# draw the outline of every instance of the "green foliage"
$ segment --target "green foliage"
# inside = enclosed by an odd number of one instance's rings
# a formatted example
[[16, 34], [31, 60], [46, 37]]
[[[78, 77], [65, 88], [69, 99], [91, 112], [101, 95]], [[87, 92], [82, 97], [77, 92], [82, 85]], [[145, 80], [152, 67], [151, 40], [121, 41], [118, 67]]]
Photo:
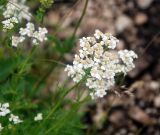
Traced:
[[[71, 89], [64, 86], [57, 88], [57, 92], [52, 95], [52, 93], [47, 93], [47, 98], [41, 96], [40, 89], [44, 90], [47, 87], [45, 82], [41, 82], [40, 87], [35, 87], [38, 81], [42, 76], [42, 74], [36, 73], [32, 67], [33, 66], [37, 68], [45, 66], [45, 64], [40, 66], [35, 64], [39, 57], [40, 53], [33, 53], [39, 50], [32, 48], [28, 53], [24, 53], [22, 49], [18, 48], [13, 48], [9, 46], [6, 49], [5, 45], [4, 47], [0, 49], [0, 94], [0, 103], [9, 102], [10, 106], [12, 112], [20, 117], [23, 121], [23, 123], [16, 125], [11, 124], [8, 120], [9, 116], [2, 119], [0, 117], [0, 122], [4, 128], [1, 135], [32, 135], [30, 134], [41, 135], [84, 135], [83, 130], [85, 127], [81, 121], [81, 115], [77, 112], [83, 103], [81, 102], [75, 102], [69, 99], [65, 98]], [[49, 36], [49, 41], [55, 44], [55, 50], [62, 55], [70, 52], [73, 46], [73, 43], [75, 39], [71, 38], [66, 39], [62, 43], [58, 38], [53, 36]], [[37, 112], [42, 112], [44, 115], [44, 120], [36, 123], [33, 119]], [[69, 106], [69, 110], [65, 109], [65, 105]], [[7, 50], [8, 54], [3, 53]], [[5, 43], [9, 42], [7, 39]], [[37, 103], [34, 101], [38, 101]]]
[[[14, 113], [19, 115], [24, 121], [24, 122], [18, 125], [8, 125], [8, 123], [6, 119], [1, 119], [1, 122], [5, 127], [2, 133], [2, 135], [7, 135], [11, 134], [16, 135], [28, 135], [32, 134], [41, 135], [41, 134], [50, 135], [54, 134], [55, 135], [83, 135], [82, 129], [84, 128], [84, 127], [81, 122], [81, 117], [78, 113], [79, 108], [82, 104], [80, 102], [76, 102], [74, 103], [71, 99], [66, 105], [70, 106], [70, 110], [67, 110], [63, 108], [63, 104], [68, 100], [63, 98], [66, 94], [67, 89], [63, 87], [57, 90], [57, 99], [53, 99], [52, 101], [39, 97], [40, 95], [35, 96], [34, 90], [34, 86], [38, 76], [34, 76], [29, 73], [31, 73], [31, 69], [29, 70], [27, 74], [23, 74], [18, 75], [16, 70], [19, 70], [21, 68], [17, 68], [27, 59], [25, 58], [18, 58], [23, 56], [19, 55], [17, 57], [7, 58], [3, 60], [1, 60], [1, 64], [0, 68], [1, 72], [1, 77], [4, 81], [3, 80], [0, 84], [0, 91], [1, 93], [0, 98], [0, 102], [9, 102], [11, 107], [10, 107]], [[39, 122], [34, 122], [33, 119], [36, 114], [36, 112], [42, 112], [44, 115], [44, 120]], [[49, 118], [45, 120], [45, 118], [52, 110], [53, 108], [55, 111]], [[39, 100], [38, 103], [34, 103], [34, 100]], [[54, 100], [54, 105], [50, 104]]]
[[19, 65], [23, 60], [19, 57], [10, 57], [8, 58], [4, 58], [0, 59], [0, 72], [1, 70], [0, 75], [0, 79], [1, 81], [4, 80], [9, 76], [13, 74], [14, 74], [14, 73], [19, 66]]
[[48, 38], [48, 40], [55, 43], [55, 50], [60, 54], [63, 56], [64, 54], [69, 53], [71, 52], [75, 44], [75, 42], [76, 38], [74, 37], [70, 37], [66, 39], [63, 41], [62, 41], [57, 37], [53, 35], [49, 35]]
[[118, 73], [120, 74], [117, 74], [115, 79], [116, 81], [116, 85], [121, 86], [123, 84], [124, 78], [124, 74], [122, 73]]
[[41, 3], [43, 7], [48, 8], [50, 8], [54, 2], [54, 0], [40, 0], [40, 4]]
[[45, 10], [43, 8], [39, 8], [36, 13], [36, 19], [38, 22], [42, 22], [45, 14]]
[[51, 7], [54, 2], [54, 0], [40, 0], [41, 5], [37, 11], [36, 14], [36, 20], [41, 23], [42, 21], [43, 23], [44, 14], [45, 16], [45, 11], [46, 9]]
[[48, 129], [46, 133], [49, 135], [49, 134], [60, 135], [83, 135], [82, 129], [86, 128], [82, 125], [81, 121], [80, 117], [81, 118], [77, 113], [76, 111], [73, 111], [75, 108], [72, 108], [72, 111], [65, 111], [63, 109], [56, 112], [54, 116], [53, 117], [53, 122], [51, 128]]
[[0, 6], [5, 6], [6, 5], [8, 1], [6, 0], [1, 0], [0, 2]]
[[[55, 81], [50, 79], [50, 73], [55, 71], [52, 68], [50, 72], [48, 72], [48, 67], [53, 67], [58, 68], [59, 64], [46, 62], [43, 63], [39, 61], [39, 58], [43, 59], [47, 59], [49, 57], [47, 52], [43, 49], [35, 47], [30, 48], [29, 44], [32, 42], [25, 41], [23, 47], [11, 47], [11, 38], [13, 35], [13, 32], [15, 37], [17, 32], [21, 26], [23, 28], [23, 20], [21, 25], [17, 24], [15, 28], [5, 33], [1, 31], [0, 50], [0, 103], [8, 102], [10, 105], [10, 109], [12, 113], [19, 116], [23, 121], [22, 123], [16, 125], [8, 121], [9, 115], [5, 117], [0, 117], [0, 122], [4, 128], [0, 133], [2, 135], [83, 135], [83, 129], [86, 127], [82, 124], [81, 120], [83, 113], [81, 115], [78, 111], [84, 102], [78, 100], [74, 101], [66, 97], [71, 91], [77, 89], [79, 84], [72, 87], [66, 86], [59, 86], [55, 89], [51, 89], [51, 87], [47, 80]], [[54, 43], [54, 47], [49, 50], [51, 55], [60, 55], [62, 59], [65, 54], [71, 53], [71, 52], [75, 44], [76, 39], [74, 36], [66, 38], [62, 41], [59, 37], [52, 35], [48, 35], [48, 43], [52, 45]], [[40, 0], [41, 5], [37, 11], [35, 18], [38, 23], [42, 23], [45, 15], [45, 10], [53, 4], [54, 0]], [[34, 118], [37, 113], [43, 113], [43, 121], [34, 122]], [[5, 0], [0, 0], [0, 6], [4, 6], [9, 1]], [[2, 28], [2, 24], [0, 22], [0, 28]], [[51, 92], [51, 90], [54, 90], [55, 93]], [[2, 19], [1, 14], [0, 19]]]

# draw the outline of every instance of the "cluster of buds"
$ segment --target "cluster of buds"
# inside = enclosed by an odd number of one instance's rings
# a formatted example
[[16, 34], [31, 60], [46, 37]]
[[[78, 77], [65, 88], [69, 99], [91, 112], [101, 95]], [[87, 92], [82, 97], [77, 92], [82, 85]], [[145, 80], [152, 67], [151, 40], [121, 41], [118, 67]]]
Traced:
[[80, 39], [80, 48], [78, 56], [76, 53], [73, 63], [73, 65], [67, 65], [65, 71], [68, 71], [68, 76], [72, 77], [74, 82], [79, 82], [85, 76], [87, 76], [86, 85], [90, 90], [90, 94], [93, 99], [97, 98], [101, 98], [105, 96], [106, 95], [108, 90], [112, 89], [112, 87], [114, 87], [116, 81], [115, 78], [119, 73], [123, 73], [125, 75], [135, 67], [134, 62], [133, 64], [134, 59], [138, 57], [134, 52], [134, 51], [123, 50], [117, 51], [115, 49], [119, 41], [119, 40], [110, 34], [109, 33], [105, 33], [105, 34], [98, 30], [96, 30], [94, 36], [95, 37], [88, 37]]

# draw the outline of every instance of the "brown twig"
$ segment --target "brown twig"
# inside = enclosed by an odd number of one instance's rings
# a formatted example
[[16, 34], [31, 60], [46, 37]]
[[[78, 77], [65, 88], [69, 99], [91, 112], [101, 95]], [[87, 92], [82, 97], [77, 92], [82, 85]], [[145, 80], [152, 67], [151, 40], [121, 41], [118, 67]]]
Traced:
[[142, 57], [144, 54], [147, 50], [152, 44], [155, 39], [157, 39], [160, 34], [160, 32], [156, 33], [158, 34], [155, 34], [148, 44], [146, 46], [144, 50], [141, 55]]

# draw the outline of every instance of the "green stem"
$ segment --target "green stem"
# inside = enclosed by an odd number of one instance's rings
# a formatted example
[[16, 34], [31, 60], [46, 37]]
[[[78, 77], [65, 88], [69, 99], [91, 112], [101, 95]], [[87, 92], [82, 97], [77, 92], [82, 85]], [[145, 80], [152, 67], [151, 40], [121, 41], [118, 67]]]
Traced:
[[63, 63], [56, 60], [50, 59], [37, 59], [40, 61], [48, 62], [55, 63], [64, 67], [66, 67], [66, 64]]
[[[44, 74], [40, 80], [39, 79], [37, 83], [36, 81], [36, 84], [34, 86], [34, 92], [35, 90], [35, 89], [39, 88], [40, 84], [48, 78], [48, 77], [58, 64], [59, 63], [55, 63], [55, 60], [51, 60], [54, 62], [50, 67], [48, 71]], [[61, 60], [62, 58], [61, 56], [57, 61]]]
[[[74, 38], [79, 26], [80, 26], [81, 23], [86, 12], [87, 7], [88, 3], [89, 0], [86, 0], [84, 8], [82, 13], [80, 19], [79, 19], [77, 24], [72, 35], [72, 38]], [[35, 89], [38, 88], [41, 83], [42, 82], [47, 78], [56, 66], [57, 65], [51, 65], [50, 69], [48, 71], [42, 78], [43, 79], [41, 79], [36, 83], [34, 87]], [[61, 56], [59, 59], [60, 59], [63, 57]]]
[[81, 15], [80, 18], [77, 23], [73, 33], [72, 36], [73, 37], [75, 37], [77, 31], [83, 19], [86, 12], [87, 7], [88, 5], [88, 1], [90, 0], [86, 0], [85, 2], [85, 6], [84, 7]]
[[29, 53], [28, 57], [27, 58], [24, 62], [21, 68], [20, 67], [20, 71], [18, 73], [19, 76], [22, 72], [23, 73], [25, 67], [32, 56], [36, 47], [33, 46], [30, 52]]
[[61, 104], [63, 101], [66, 95], [70, 92], [77, 87], [83, 82], [86, 77], [83, 78], [83, 79], [74, 85], [70, 88], [65, 91], [61, 96], [59, 99], [59, 100], [50, 112], [45, 118], [41, 125], [40, 124], [40, 129], [43, 127], [46, 121], [47, 120], [51, 117], [52, 113], [53, 115], [54, 113]]
[[80, 101], [80, 100], [73, 104], [73, 105], [70, 112], [60, 120], [58, 122], [58, 124], [57, 124], [46, 131], [46, 135], [47, 134], [53, 130], [54, 128], [58, 133], [58, 129], [59, 129], [64, 125], [62, 123], [66, 124], [65, 123], [65, 121], [69, 121], [67, 120], [71, 119], [72, 115], [72, 113], [77, 112], [81, 105], [86, 102], [90, 100], [90, 96], [87, 96], [84, 100]]
[[61, 104], [66, 95], [71, 91], [80, 85], [84, 80], [83, 79], [77, 83], [73, 86], [64, 92], [61, 98], [61, 100], [59, 100], [59, 101], [56, 105], [47, 116], [44, 121], [46, 121], [56, 110]]

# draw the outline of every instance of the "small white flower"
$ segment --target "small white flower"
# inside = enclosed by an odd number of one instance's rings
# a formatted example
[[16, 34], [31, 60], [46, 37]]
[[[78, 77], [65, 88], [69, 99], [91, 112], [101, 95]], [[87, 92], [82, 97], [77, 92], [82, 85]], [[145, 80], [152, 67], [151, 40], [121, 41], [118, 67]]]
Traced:
[[110, 36], [110, 42], [108, 48], [115, 49], [117, 45], [117, 44], [119, 41], [119, 40], [112, 36]]
[[5, 116], [10, 113], [9, 104], [10, 103], [3, 103], [5, 104], [0, 104], [0, 116]]
[[43, 120], [43, 116], [42, 113], [39, 113], [34, 117], [34, 121], [39, 121]]
[[133, 62], [135, 58], [138, 58], [137, 54], [136, 54], [132, 51], [124, 50], [120, 50], [118, 53], [120, 58], [126, 66], [125, 69], [126, 72], [128, 72], [134, 68], [135, 66]]
[[9, 121], [15, 123], [13, 124], [18, 124], [24, 121], [20, 120], [19, 116], [18, 116], [11, 114], [9, 120]]
[[9, 30], [13, 28], [14, 26], [14, 24], [18, 23], [18, 19], [15, 17], [11, 17], [13, 18], [10, 18], [6, 20], [2, 21], [3, 27], [3, 31]]
[[98, 30], [95, 30], [95, 34], [94, 35], [96, 39], [100, 39], [103, 35], [103, 34], [100, 30], [96, 29]]
[[29, 37], [33, 37], [33, 35], [35, 28], [34, 24], [29, 22], [28, 24], [27, 22], [26, 28], [20, 28], [19, 34], [22, 36], [26, 36], [25, 35]]
[[3, 129], [2, 124], [0, 122], [0, 133]]
[[33, 39], [32, 42], [34, 45], [38, 45], [38, 43], [37, 39]]
[[36, 30], [33, 34], [33, 38], [37, 39], [38, 40], [40, 41], [38, 42], [42, 42], [46, 40], [47, 40], [46, 35], [48, 32], [46, 28], [43, 28], [39, 27], [37, 32]]
[[22, 43], [25, 39], [25, 38], [21, 36], [22, 37], [12, 36], [12, 46], [17, 47], [18, 45], [18, 44]]
[[100, 97], [101, 98], [106, 95], [106, 91], [104, 89], [100, 89], [94, 93], [95, 98], [96, 97]]

